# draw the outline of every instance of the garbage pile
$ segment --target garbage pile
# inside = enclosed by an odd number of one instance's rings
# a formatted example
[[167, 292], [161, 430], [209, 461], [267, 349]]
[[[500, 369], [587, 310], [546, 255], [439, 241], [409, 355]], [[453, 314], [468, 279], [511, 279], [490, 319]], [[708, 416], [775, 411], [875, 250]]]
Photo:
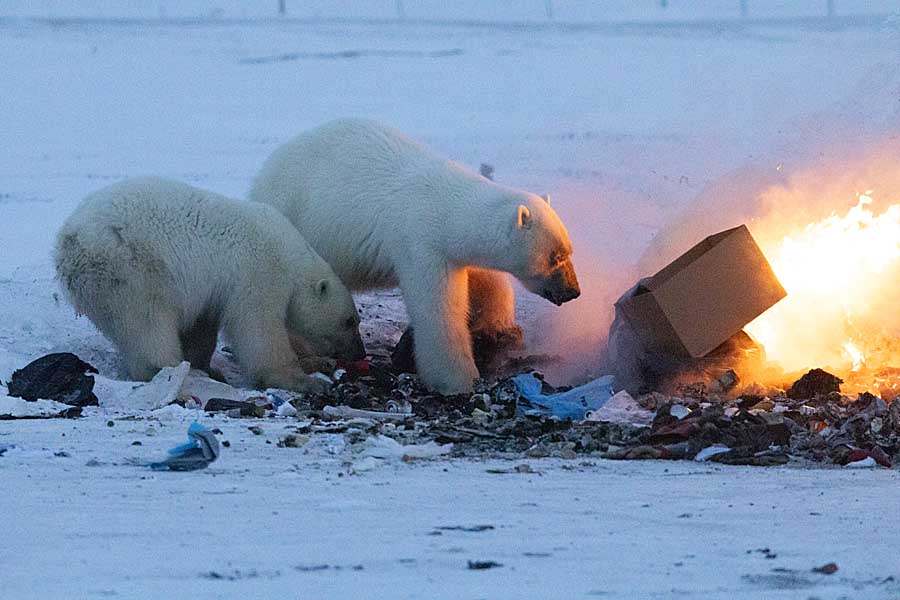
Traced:
[[[443, 396], [431, 393], [414, 374], [393, 372], [390, 364], [362, 362], [335, 370], [328, 393], [306, 395], [277, 390], [241, 390], [190, 371], [187, 363], [163, 371], [151, 382], [137, 386], [126, 396], [129, 404], [151, 395], [164, 403], [236, 419], [278, 419], [287, 432], [276, 445], [283, 448], [300, 447], [321, 433], [336, 436], [371, 464], [390, 458], [413, 460], [444, 455], [478, 457], [591, 457], [624, 460], [651, 459], [710, 461], [724, 464], [766, 466], [784, 464], [792, 460], [853, 467], [890, 467], [900, 461], [900, 402], [887, 402], [874, 394], [842, 395], [840, 378], [817, 368], [810, 371], [785, 390], [742, 384], [736, 372], [728, 370], [698, 382], [680, 385], [674, 395], [653, 392], [633, 397], [625, 390], [616, 391], [613, 377], [602, 377], [577, 388], [555, 388], [534, 371], [495, 381], [477, 381], [473, 395]], [[77, 417], [91, 384], [82, 379], [94, 369], [72, 355], [42, 358], [17, 373], [48, 372], [48, 381], [60, 382], [67, 373], [66, 385], [54, 383], [53, 395], [71, 404], [42, 399], [6, 396], [0, 406], [0, 418]], [[203, 468], [219, 455], [214, 435], [199, 427], [160, 467], [177, 470]], [[45, 404], [79, 410], [75, 413], [49, 411]], [[10, 391], [27, 394], [10, 384]]]
[[372, 364], [363, 375], [338, 370], [338, 380], [329, 393], [284, 398], [272, 393], [242, 402], [209, 400], [204, 410], [223, 410], [234, 417], [289, 416], [298, 420], [296, 435], [307, 436], [319, 433], [344, 433], [351, 442], [384, 435], [402, 444], [452, 444], [453, 456], [534, 457], [697, 460], [736, 465], [770, 466], [784, 464], [793, 459], [833, 465], [889, 467], [900, 459], [900, 403], [889, 403], [867, 392], [853, 399], [839, 393], [840, 379], [816, 368], [785, 391], [748, 386], [739, 392], [735, 373], [728, 371], [714, 381], [682, 386], [677, 397], [654, 392], [633, 398], [624, 391], [613, 394], [611, 378], [602, 378], [578, 388], [554, 388], [534, 372], [494, 382], [479, 381], [472, 395], [442, 397], [429, 392], [412, 373], [394, 374], [387, 368]]

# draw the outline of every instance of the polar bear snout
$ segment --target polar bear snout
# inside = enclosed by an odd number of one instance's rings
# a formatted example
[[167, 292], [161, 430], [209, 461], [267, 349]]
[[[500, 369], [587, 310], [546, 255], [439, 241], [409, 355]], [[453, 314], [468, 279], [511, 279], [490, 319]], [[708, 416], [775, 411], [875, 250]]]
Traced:
[[346, 320], [343, 328], [337, 331], [329, 337], [329, 341], [330, 351], [328, 355], [334, 358], [351, 361], [361, 360], [366, 358], [366, 350], [359, 329], [359, 321], [358, 317], [351, 317]]
[[358, 319], [350, 318], [344, 326], [335, 328], [328, 331], [320, 330], [319, 332], [296, 330], [297, 335], [301, 336], [309, 345], [311, 350], [316, 354], [333, 358], [352, 361], [364, 359], [367, 354], [358, 327]]
[[558, 306], [564, 303], [579, 297], [581, 292], [575, 271], [571, 261], [565, 261], [564, 263], [552, 271], [549, 277], [546, 278], [541, 289], [540, 295]]
[[341, 352], [339, 358], [354, 361], [361, 360], [366, 358], [366, 351], [361, 337], [357, 333], [356, 337], [345, 351]]

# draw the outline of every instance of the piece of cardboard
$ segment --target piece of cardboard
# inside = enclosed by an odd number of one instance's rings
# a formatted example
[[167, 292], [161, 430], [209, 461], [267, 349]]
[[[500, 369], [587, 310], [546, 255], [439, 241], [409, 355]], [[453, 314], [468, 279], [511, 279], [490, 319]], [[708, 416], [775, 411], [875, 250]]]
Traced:
[[644, 348], [697, 358], [704, 356], [737, 333], [748, 323], [787, 295], [746, 226], [742, 225], [706, 238], [654, 275], [641, 281], [632, 296], [621, 300], [617, 304]]

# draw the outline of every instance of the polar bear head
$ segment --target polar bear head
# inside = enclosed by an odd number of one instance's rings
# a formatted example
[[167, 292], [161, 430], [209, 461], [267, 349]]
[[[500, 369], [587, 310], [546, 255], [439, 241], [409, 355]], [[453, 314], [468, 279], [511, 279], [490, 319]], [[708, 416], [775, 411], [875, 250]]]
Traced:
[[548, 197], [542, 198], [533, 194], [526, 194], [517, 207], [515, 214], [509, 215], [513, 223], [513, 237], [508, 258], [512, 263], [509, 272], [516, 276], [528, 290], [558, 305], [580, 296], [580, 288], [571, 259], [572, 245], [567, 231], [557, 213], [551, 208]]
[[295, 284], [288, 311], [288, 330], [303, 338], [317, 355], [355, 360], [365, 358], [365, 350], [359, 331], [360, 318], [351, 293], [322, 258], [318, 258], [316, 268], [307, 268], [302, 278]]

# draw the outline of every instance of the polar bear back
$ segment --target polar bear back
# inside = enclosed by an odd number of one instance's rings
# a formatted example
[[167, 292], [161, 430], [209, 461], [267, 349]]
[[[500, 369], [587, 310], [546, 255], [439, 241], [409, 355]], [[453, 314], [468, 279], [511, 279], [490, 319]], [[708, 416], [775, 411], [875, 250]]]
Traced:
[[183, 308], [185, 321], [189, 321], [211, 307], [223, 308], [223, 302], [238, 295], [241, 289], [262, 281], [276, 283], [272, 293], [290, 295], [292, 283], [298, 277], [295, 264], [309, 265], [311, 261], [302, 257], [315, 255], [298, 233], [281, 215], [265, 206], [240, 202], [181, 183], [158, 178], [139, 178], [112, 185], [88, 196], [68, 219], [58, 235], [56, 257], [59, 274], [75, 306], [92, 301], [92, 287], [102, 289], [118, 280], [125, 280], [138, 289], [167, 296], [165, 301]]
[[398, 130], [373, 121], [344, 118], [298, 136], [275, 151], [263, 167], [250, 192], [251, 200], [270, 204], [286, 215], [350, 288], [384, 287], [397, 284], [392, 265], [403, 262], [413, 243], [426, 239], [435, 244], [456, 243], [453, 232], [471, 229], [467, 210], [461, 204], [472, 200], [472, 191], [482, 189], [486, 180], [433, 153]]

